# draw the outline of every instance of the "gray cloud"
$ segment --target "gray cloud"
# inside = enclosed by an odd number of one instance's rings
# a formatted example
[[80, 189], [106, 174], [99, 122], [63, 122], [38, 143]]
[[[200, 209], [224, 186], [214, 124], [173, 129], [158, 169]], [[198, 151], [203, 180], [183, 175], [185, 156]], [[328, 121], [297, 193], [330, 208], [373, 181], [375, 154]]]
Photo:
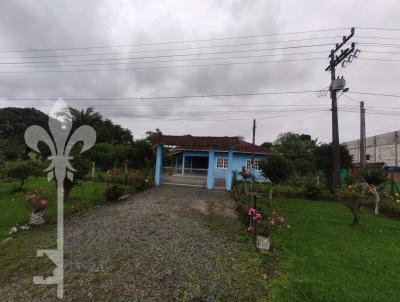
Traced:
[[[202, 39], [327, 28], [346, 27], [353, 25], [368, 27], [396, 27], [400, 5], [395, 0], [382, 3], [371, 1], [340, 1], [325, 3], [316, 0], [302, 1], [119, 1], [112, 0], [62, 1], [43, 0], [38, 1], [6, 0], [0, 2], [0, 50], [37, 49], [164, 42]], [[329, 74], [323, 70], [328, 61], [306, 61], [298, 62], [159, 69], [90, 72], [0, 74], [0, 97], [56, 98], [60, 96], [65, 98], [82, 97], [92, 98], [101, 97], [153, 96], [320, 89], [329, 85]], [[106, 116], [131, 129], [135, 137], [142, 137], [146, 131], [157, 127], [170, 134], [217, 135], [242, 135], [250, 139], [252, 117], [259, 117], [258, 123], [257, 142], [271, 141], [282, 131], [308, 132], [323, 141], [329, 141], [331, 136], [330, 115], [326, 112], [277, 118], [277, 116], [295, 114], [289, 111], [275, 114], [275, 118], [267, 119], [259, 118], [271, 115], [265, 107], [254, 107], [253, 104], [320, 104], [330, 106], [329, 96], [319, 98], [311, 94], [304, 100], [305, 95], [262, 96], [256, 97], [171, 100], [113, 101], [70, 102], [70, 105], [93, 105]], [[352, 90], [396, 92], [399, 83], [399, 69], [397, 63], [380, 63], [359, 60], [337, 73], [344, 74]], [[7, 58], [51, 54], [61, 55], [90, 53], [136, 51], [217, 45], [232, 43], [347, 34], [346, 30], [334, 32], [229, 41], [220, 41], [121, 48], [48, 52], [0, 53], [0, 61], [5, 62]], [[369, 115], [367, 119], [367, 135], [397, 130], [397, 117]], [[340, 131], [342, 141], [358, 137], [358, 114], [340, 112]], [[178, 53], [224, 51], [234, 48], [217, 47], [210, 49], [133, 54], [128, 56], [169, 55]], [[5, 106], [33, 106], [48, 112], [51, 102], [38, 101], [24, 102], [5, 101]], [[397, 100], [370, 97], [362, 99], [370, 106], [396, 106]], [[174, 58], [159, 58], [166, 63], [154, 63], [141, 66], [152, 66], [205, 64], [210, 61], [197, 61], [169, 63]], [[132, 66], [123, 64], [115, 66], [90, 66], [81, 68], [105, 69]], [[197, 119], [247, 119], [219, 122], [204, 122]], [[309, 57], [326, 57], [330, 46], [311, 49], [326, 51], [326, 54], [316, 54]], [[279, 60], [283, 57], [250, 58], [254, 61]], [[358, 105], [344, 98], [340, 98], [339, 105]], [[204, 111], [238, 111], [224, 114], [214, 112], [204, 116]], [[382, 32], [362, 31], [361, 35], [378, 35]], [[155, 119], [138, 118], [134, 115], [159, 117]], [[167, 121], [171, 119], [186, 118], [190, 121]], [[62, 59], [73, 60], [80, 58], [71, 56]], [[257, 108], [259, 112], [242, 112]], [[12, 69], [0, 66], [0, 71]], [[262, 44], [259, 48], [275, 46]], [[391, 37], [399, 32], [390, 32]], [[179, 104], [187, 107], [173, 106]]]

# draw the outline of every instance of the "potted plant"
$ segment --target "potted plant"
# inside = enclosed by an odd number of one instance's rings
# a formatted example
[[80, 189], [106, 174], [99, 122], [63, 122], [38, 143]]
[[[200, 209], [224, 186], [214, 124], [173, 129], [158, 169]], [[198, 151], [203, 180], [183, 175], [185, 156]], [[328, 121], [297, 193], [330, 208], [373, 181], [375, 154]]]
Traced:
[[37, 192], [33, 192], [27, 195], [26, 195], [25, 199], [31, 211], [30, 220], [29, 219], [29, 224], [34, 225], [39, 225], [45, 223], [44, 216], [45, 208], [48, 207], [50, 199], [50, 192], [46, 189], [41, 188]]
[[261, 253], [266, 253], [271, 250], [271, 238], [273, 234], [279, 231], [284, 228], [290, 229], [292, 227], [286, 223], [286, 218], [278, 214], [277, 210], [272, 210], [270, 215], [266, 216], [264, 219], [264, 223], [262, 223], [262, 227], [260, 233], [258, 231], [256, 244], [258, 249]]

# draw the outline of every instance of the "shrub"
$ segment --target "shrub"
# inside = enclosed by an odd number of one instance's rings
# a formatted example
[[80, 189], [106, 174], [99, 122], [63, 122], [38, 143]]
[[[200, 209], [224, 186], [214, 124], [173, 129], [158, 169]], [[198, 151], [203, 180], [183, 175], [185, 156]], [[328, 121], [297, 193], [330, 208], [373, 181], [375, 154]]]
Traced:
[[353, 186], [349, 186], [348, 188], [344, 189], [341, 190], [336, 193], [338, 199], [342, 200], [349, 209], [353, 217], [352, 225], [354, 226], [358, 225], [361, 217], [362, 210], [362, 206], [364, 197], [363, 193], [362, 193], [364, 189], [362, 185], [360, 184], [361, 185]]
[[8, 162], [3, 169], [2, 174], [3, 177], [8, 178], [14, 180], [19, 180], [19, 187], [13, 189], [16, 191], [21, 191], [27, 178], [30, 176], [35, 176], [40, 174], [43, 167], [41, 163], [36, 161], [28, 160], [25, 161], [21, 160], [15, 160], [17, 161]]
[[315, 200], [319, 199], [321, 194], [321, 190], [320, 187], [315, 184], [311, 183], [307, 184], [306, 183], [304, 194], [305, 198], [313, 200]]
[[362, 175], [364, 179], [368, 184], [372, 186], [372, 190], [375, 196], [375, 215], [379, 215], [379, 207], [381, 199], [379, 192], [379, 191], [383, 190], [384, 184], [387, 180], [388, 174], [386, 170], [382, 167], [377, 166], [375, 167], [370, 167], [364, 171], [363, 175]]
[[271, 183], [269, 194], [268, 202], [268, 206], [272, 208], [273, 189], [275, 185], [287, 180], [292, 172], [292, 168], [291, 164], [288, 159], [287, 159], [281, 155], [270, 155], [266, 161], [261, 161], [259, 165], [263, 175], [268, 178]]
[[115, 185], [113, 185], [107, 189], [106, 190], [104, 194], [106, 201], [110, 202], [111, 201], [115, 201], [119, 199], [122, 195], [124, 192], [124, 188], [120, 187], [122, 186]]

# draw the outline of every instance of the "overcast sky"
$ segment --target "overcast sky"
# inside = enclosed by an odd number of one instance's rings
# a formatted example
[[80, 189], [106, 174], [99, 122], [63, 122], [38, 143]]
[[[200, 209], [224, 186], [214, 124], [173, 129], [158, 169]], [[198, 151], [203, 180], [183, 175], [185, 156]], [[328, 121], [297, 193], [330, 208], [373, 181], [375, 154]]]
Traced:
[[[344, 69], [338, 67], [337, 74], [345, 77], [350, 91], [389, 93], [400, 93], [400, 62], [368, 61], [360, 58], [400, 59], [400, 54], [364, 53], [363, 50], [398, 52], [398, 47], [375, 47], [361, 42], [400, 44], [399, 41], [361, 37], [379, 37], [400, 38], [400, 31], [361, 29], [356, 28], [399, 28], [400, 3], [396, 0], [374, 1], [316, 1], [215, 1], [200, 1], [64, 0], [1, 0], [0, 5], [0, 62], [27, 63], [23, 64], [1, 64], [0, 72], [0, 106], [34, 107], [49, 113], [52, 101], [11, 101], [7, 98], [47, 98], [55, 101], [58, 97], [69, 98], [109, 98], [223, 94], [296, 91], [325, 89], [330, 83], [330, 74], [324, 70], [328, 63], [327, 55], [334, 44], [340, 41], [340, 37], [349, 33], [348, 27], [355, 26], [357, 47], [362, 51], [360, 56]], [[241, 135], [250, 141], [253, 116], [257, 118], [257, 142], [273, 141], [280, 132], [291, 131], [310, 134], [322, 141], [331, 141], [330, 95], [318, 97], [315, 93], [185, 99], [101, 100], [72, 100], [66, 102], [73, 106], [93, 106], [105, 116], [131, 130], [135, 138], [143, 137], [146, 131], [159, 128], [166, 134], [181, 134], [226, 136]], [[357, 100], [364, 100], [367, 107], [400, 107], [400, 99], [349, 94], [355, 101], [342, 96], [338, 107], [349, 110], [350, 106], [358, 106]], [[398, 130], [399, 116], [375, 115], [367, 115], [367, 136]], [[357, 139], [359, 135], [359, 115], [351, 112], [339, 112], [340, 141]], [[221, 38], [321, 30], [319, 29], [344, 28], [339, 30], [252, 38], [226, 39]], [[247, 50], [298, 46], [313, 44], [331, 44], [323, 46], [280, 50], [249, 51]], [[316, 60], [226, 65], [226, 63], [293, 60], [303, 58], [327, 58]], [[221, 54], [187, 56], [187, 53], [224, 52]], [[152, 44], [140, 46], [89, 48], [95, 46], [119, 46], [133, 44]], [[324, 39], [270, 43], [278, 41], [332, 37]], [[102, 71], [64, 72], [77, 69], [97, 69]], [[86, 48], [64, 50], [26, 51], [61, 48]], [[294, 52], [317, 52], [311, 54], [281, 55]], [[113, 60], [109, 59], [140, 57], [136, 60]], [[79, 60], [68, 64], [79, 66], [60, 66], [71, 60]], [[203, 41], [180, 43], [164, 43], [174, 41], [194, 41]], [[65, 71], [63, 72], [25, 72], [25, 71]], [[297, 110], [324, 111], [308, 113]], [[197, 65], [189, 67], [175, 67], [178, 65]], [[43, 67], [17, 67], [34, 65]], [[136, 63], [145, 61], [153, 63]]]

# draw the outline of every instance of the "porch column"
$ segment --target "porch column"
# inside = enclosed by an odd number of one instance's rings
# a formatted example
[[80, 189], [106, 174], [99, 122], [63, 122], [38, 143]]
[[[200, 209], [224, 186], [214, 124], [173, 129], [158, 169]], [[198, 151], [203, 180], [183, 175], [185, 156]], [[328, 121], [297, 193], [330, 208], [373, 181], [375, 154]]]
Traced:
[[212, 147], [209, 151], [209, 160], [208, 165], [207, 184], [207, 189], [213, 189], [214, 185], [214, 169], [215, 155], [214, 150]]
[[183, 176], [185, 173], [185, 154], [183, 151], [182, 156], [182, 172], [181, 170]]
[[157, 150], [156, 154], [156, 158], [155, 175], [155, 185], [158, 186], [161, 184], [161, 180], [162, 158], [162, 151], [163, 153], [162, 145], [158, 144], [156, 150]]
[[228, 164], [227, 169], [226, 190], [229, 191], [232, 189], [232, 179], [233, 161], [233, 152], [232, 148], [229, 148], [228, 151], [227, 166]]
[[175, 159], [176, 157], [175, 164], [175, 174], [177, 174], [178, 168], [178, 157], [176, 154]]
[[190, 172], [192, 175], [193, 163], [193, 157], [194, 156], [190, 157]]

